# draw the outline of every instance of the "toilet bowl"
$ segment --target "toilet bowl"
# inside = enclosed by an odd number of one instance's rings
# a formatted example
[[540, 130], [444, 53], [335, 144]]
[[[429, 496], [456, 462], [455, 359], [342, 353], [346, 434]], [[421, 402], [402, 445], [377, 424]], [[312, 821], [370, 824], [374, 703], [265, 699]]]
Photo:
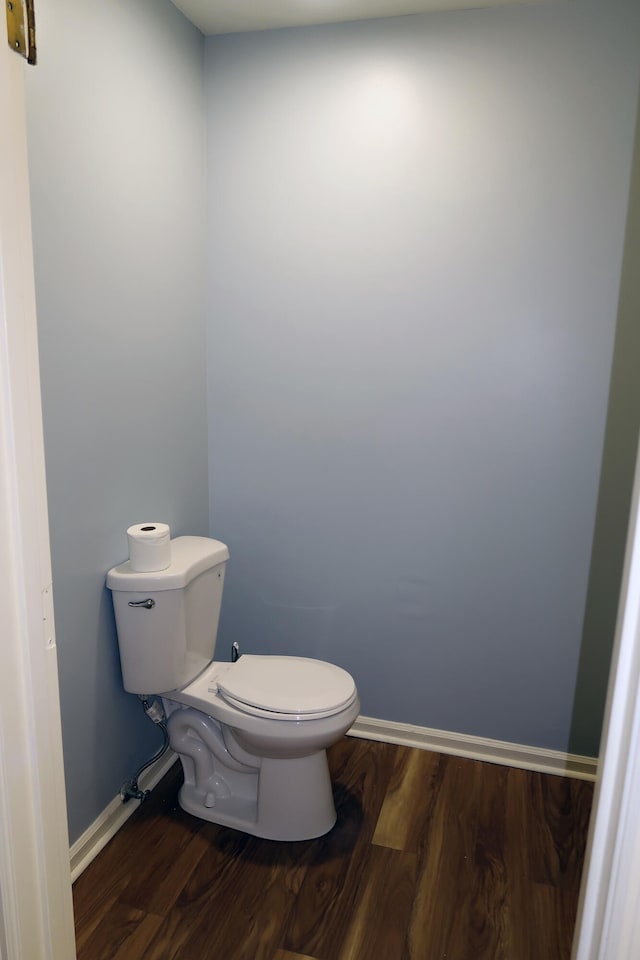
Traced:
[[167, 715], [170, 743], [182, 762], [185, 779], [178, 798], [182, 807], [193, 815], [261, 837], [277, 840], [301, 840], [319, 836], [331, 829], [337, 819], [325, 750], [348, 730], [359, 713], [359, 700], [353, 678], [344, 669], [324, 661], [293, 657], [243, 655], [234, 663], [213, 660], [226, 563], [229, 555], [225, 544], [207, 538], [181, 537], [172, 541], [172, 563], [166, 570], [150, 573], [134, 573], [127, 562], [109, 571], [106, 584], [112, 589], [125, 690], [142, 695], [160, 694]]
[[[359, 703], [353, 682], [346, 672], [320, 661], [275, 657], [244, 656], [234, 664], [214, 662], [188, 686], [163, 696], [172, 748], [183, 758], [186, 779], [180, 793], [180, 805], [192, 814], [266, 838], [282, 840], [308, 839], [326, 833], [335, 824], [336, 816], [325, 750], [348, 730], [359, 713]], [[283, 676], [295, 675], [300, 665], [310, 680], [316, 669], [319, 679], [335, 670], [345, 689], [351, 680], [351, 691], [345, 702], [336, 707], [334, 687], [327, 686], [324, 707], [301, 714], [306, 699], [298, 693], [293, 712], [282, 711], [283, 686], [268, 683], [277, 677], [278, 668], [283, 667]], [[233, 700], [222, 688], [245, 689], [241, 682], [233, 683], [235, 672], [242, 673], [249, 665], [252, 669], [252, 688], [258, 698], [272, 708]], [[305, 705], [319, 707], [321, 694], [318, 688], [315, 701]], [[263, 683], [258, 682], [259, 671], [263, 671]], [[192, 761], [185, 766], [184, 757]]]

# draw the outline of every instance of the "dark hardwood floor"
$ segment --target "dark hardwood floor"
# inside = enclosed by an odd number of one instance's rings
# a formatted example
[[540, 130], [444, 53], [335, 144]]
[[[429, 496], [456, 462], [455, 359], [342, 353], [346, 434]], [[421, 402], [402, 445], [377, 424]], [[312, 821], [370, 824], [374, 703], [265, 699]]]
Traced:
[[565, 960], [569, 958], [592, 794], [589, 783], [347, 737], [329, 751], [339, 819], [332, 832], [317, 840], [289, 843], [262, 840], [192, 818], [178, 807], [176, 796], [182, 778], [178, 763], [74, 885], [78, 960], [433, 960]]

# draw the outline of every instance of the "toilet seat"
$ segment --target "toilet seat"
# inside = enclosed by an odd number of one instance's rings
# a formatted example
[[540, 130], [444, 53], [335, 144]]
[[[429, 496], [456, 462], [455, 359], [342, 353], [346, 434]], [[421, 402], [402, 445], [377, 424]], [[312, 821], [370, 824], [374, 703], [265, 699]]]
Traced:
[[298, 657], [249, 655], [245, 654], [216, 680], [218, 693], [232, 706], [246, 713], [274, 719], [307, 720], [328, 717], [345, 709], [353, 703], [357, 695], [353, 678], [342, 668], [323, 661]]

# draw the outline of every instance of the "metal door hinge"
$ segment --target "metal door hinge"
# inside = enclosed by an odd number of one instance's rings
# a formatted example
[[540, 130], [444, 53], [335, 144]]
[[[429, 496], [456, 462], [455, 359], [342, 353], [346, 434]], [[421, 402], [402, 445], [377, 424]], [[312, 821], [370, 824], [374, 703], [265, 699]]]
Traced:
[[34, 0], [4, 0], [6, 8], [7, 30], [8, 44], [10, 48], [23, 57], [31, 64], [35, 65], [37, 61], [36, 52], [35, 18], [34, 5]]

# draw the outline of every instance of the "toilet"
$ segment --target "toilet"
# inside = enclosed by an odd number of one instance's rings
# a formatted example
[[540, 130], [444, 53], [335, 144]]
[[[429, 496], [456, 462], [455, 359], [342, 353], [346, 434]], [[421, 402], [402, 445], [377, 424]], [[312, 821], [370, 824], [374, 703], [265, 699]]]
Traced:
[[134, 572], [128, 560], [108, 571], [107, 584], [113, 596], [124, 689], [142, 697], [161, 696], [167, 717], [170, 743], [181, 759], [185, 779], [179, 795], [180, 806], [194, 816], [265, 838], [276, 840], [303, 840], [323, 835], [333, 827], [336, 817], [326, 752], [352, 725], [361, 707], [353, 678], [344, 669], [323, 661], [300, 657], [243, 655], [234, 662], [213, 661], [229, 548], [218, 540], [187, 535], [171, 540], [171, 566], [156, 572]]

